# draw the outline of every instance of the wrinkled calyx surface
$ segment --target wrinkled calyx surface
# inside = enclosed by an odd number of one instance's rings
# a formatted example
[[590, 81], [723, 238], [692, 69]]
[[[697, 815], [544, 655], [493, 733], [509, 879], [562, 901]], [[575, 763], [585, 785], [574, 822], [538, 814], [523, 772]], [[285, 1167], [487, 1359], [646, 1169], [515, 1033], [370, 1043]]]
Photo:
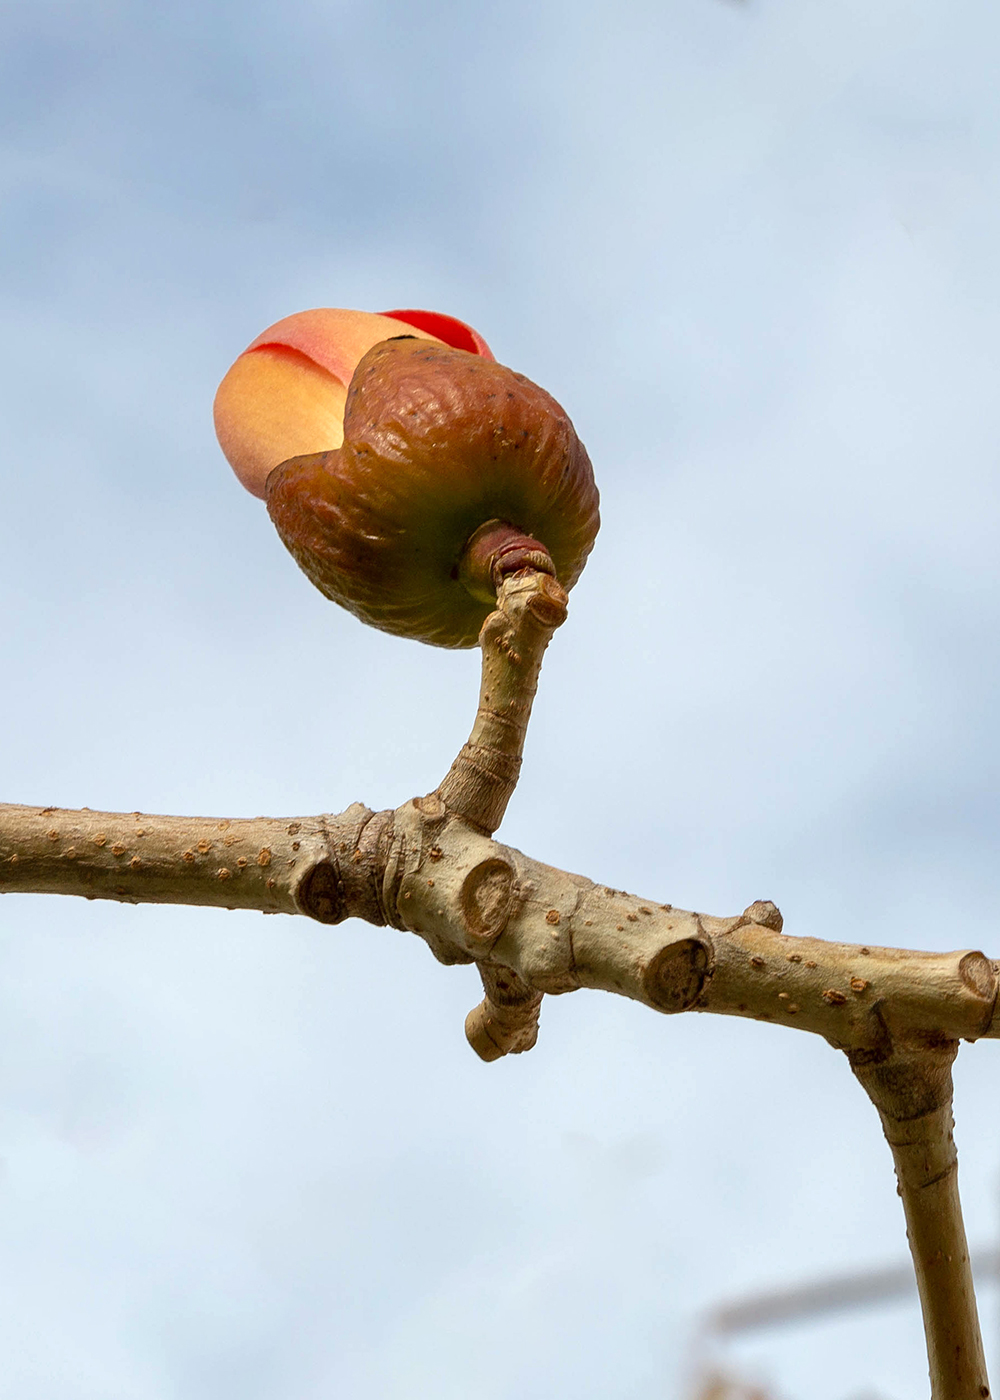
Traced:
[[309, 578], [326, 595], [368, 623], [388, 632], [448, 647], [474, 646], [485, 618], [495, 605], [495, 589], [501, 574], [529, 566], [553, 572], [569, 590], [580, 576], [599, 527], [598, 495], [589, 458], [568, 417], [550, 395], [522, 375], [481, 356], [428, 341], [402, 339], [377, 343], [357, 365], [346, 400], [343, 445], [333, 450], [290, 459], [272, 470], [266, 481], [267, 507], [281, 538]]

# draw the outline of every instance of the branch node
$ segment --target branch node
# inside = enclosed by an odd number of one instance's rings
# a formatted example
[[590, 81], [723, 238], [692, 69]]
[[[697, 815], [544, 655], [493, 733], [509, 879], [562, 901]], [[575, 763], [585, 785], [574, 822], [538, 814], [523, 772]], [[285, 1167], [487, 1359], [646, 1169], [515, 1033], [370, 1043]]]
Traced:
[[486, 996], [468, 1015], [465, 1022], [465, 1034], [470, 1046], [483, 1061], [492, 1062], [506, 1055], [523, 1053], [533, 1048], [537, 1040], [542, 994], [533, 990], [512, 970], [499, 965], [480, 963], [479, 968]]
[[697, 1003], [711, 974], [710, 953], [705, 943], [696, 939], [683, 939], [664, 947], [654, 956], [643, 973], [643, 985], [650, 1000], [659, 1010], [669, 1013], [683, 1012]]
[[753, 922], [780, 933], [783, 927], [783, 917], [779, 909], [771, 900], [759, 900], [752, 903], [744, 910], [743, 917]]
[[340, 815], [323, 817], [322, 826], [326, 856], [305, 869], [294, 890], [296, 904], [302, 913], [325, 924], [336, 924], [349, 917], [358, 917], [381, 927], [387, 922], [382, 904], [379, 871], [384, 867], [387, 844], [391, 838], [393, 814], [388, 811], [375, 813], [361, 803], [354, 803]]

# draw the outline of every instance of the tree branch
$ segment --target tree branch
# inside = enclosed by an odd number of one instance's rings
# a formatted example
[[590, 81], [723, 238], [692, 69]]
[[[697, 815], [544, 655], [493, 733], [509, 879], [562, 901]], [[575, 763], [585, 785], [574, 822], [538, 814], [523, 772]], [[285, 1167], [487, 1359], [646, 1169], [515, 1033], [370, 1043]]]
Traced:
[[951, 1063], [959, 1040], [1000, 1036], [998, 965], [976, 950], [934, 954], [786, 936], [776, 906], [758, 900], [736, 917], [720, 918], [673, 908], [549, 867], [491, 839], [514, 789], [543, 652], [566, 610], [566, 594], [547, 573], [525, 568], [500, 582], [497, 607], [482, 629], [483, 671], [479, 706], [472, 734], [437, 791], [378, 814], [357, 803], [340, 815], [287, 819], [185, 818], [0, 805], [0, 891], [68, 894], [133, 902], [174, 903], [302, 914], [330, 924], [352, 917], [417, 933], [442, 963], [477, 963], [486, 995], [465, 1021], [468, 1041], [485, 1061], [534, 1046], [542, 997], [586, 987], [616, 992], [665, 1013], [694, 1010], [749, 1017], [819, 1034], [848, 1054], [855, 1073], [879, 1110], [896, 1165], [924, 1313], [934, 1400], [983, 1400], [988, 1392], [957, 1187], [957, 1165], [951, 1131]]
[[855, 1073], [879, 1111], [885, 1135], [892, 1150], [921, 1304], [928, 1353], [932, 1400], [985, 1400], [989, 1392], [969, 1254], [958, 1191], [958, 1163], [953, 1134], [951, 1066], [959, 1046], [943, 1037], [908, 1042], [899, 1036], [890, 1055], [876, 1060], [863, 1052], [849, 1055]]
[[622, 994], [661, 1012], [702, 1011], [749, 1017], [819, 1034], [836, 1047], [885, 1055], [902, 1035], [937, 1034], [951, 1040], [1000, 1036], [996, 967], [980, 952], [928, 953], [787, 936], [775, 905], [759, 900], [736, 917], [713, 917], [660, 904], [542, 864], [482, 834], [432, 795], [377, 814], [357, 803], [342, 814], [284, 819], [187, 818], [0, 805], [0, 891], [70, 894], [132, 902], [177, 903], [307, 915], [329, 924], [353, 917], [417, 933], [443, 964], [479, 962], [493, 969], [494, 989], [508, 997], [517, 984], [498, 987], [496, 968], [518, 976], [522, 1000], [589, 987]]
[[385, 924], [372, 878], [373, 857], [391, 814], [381, 814], [381, 820], [359, 803], [339, 815], [289, 819], [260, 818], [244, 819], [159, 816], [135, 812], [127, 814], [0, 804], [0, 891], [74, 895], [133, 903], [171, 903], [307, 915], [329, 923], [351, 916]]

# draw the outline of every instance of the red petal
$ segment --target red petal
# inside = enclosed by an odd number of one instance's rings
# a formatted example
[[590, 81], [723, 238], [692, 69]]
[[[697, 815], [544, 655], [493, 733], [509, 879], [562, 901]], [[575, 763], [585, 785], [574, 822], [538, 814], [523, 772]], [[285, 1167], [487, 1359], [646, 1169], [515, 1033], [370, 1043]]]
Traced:
[[492, 361], [496, 360], [484, 338], [472, 327], [456, 318], [437, 312], [415, 309], [385, 311], [381, 314], [393, 318], [436, 337], [450, 347], [470, 352]]

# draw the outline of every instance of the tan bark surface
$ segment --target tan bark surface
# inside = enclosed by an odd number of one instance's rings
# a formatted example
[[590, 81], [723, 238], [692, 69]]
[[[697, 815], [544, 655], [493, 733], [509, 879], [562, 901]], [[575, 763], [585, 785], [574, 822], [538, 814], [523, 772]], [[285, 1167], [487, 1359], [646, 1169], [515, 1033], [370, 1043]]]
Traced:
[[352, 916], [416, 933], [442, 963], [478, 963], [517, 975], [527, 997], [588, 987], [622, 994], [661, 1012], [700, 1011], [749, 1017], [823, 1035], [834, 1047], [886, 1056], [899, 1038], [921, 1033], [956, 1040], [998, 1036], [996, 965], [976, 950], [930, 953], [785, 935], [776, 906], [758, 900], [737, 916], [719, 917], [675, 908], [537, 862], [452, 816], [436, 793], [390, 812], [373, 813], [358, 803], [340, 815], [241, 819], [124, 814], [0, 804], [0, 892], [64, 894], [133, 902], [190, 904], [308, 915], [330, 924]]
[[921, 1304], [934, 1400], [987, 1400], [989, 1391], [969, 1253], [958, 1191], [958, 1160], [953, 1134], [951, 1065], [957, 1052], [957, 1042], [927, 1035], [907, 1040], [901, 1037], [887, 1058], [863, 1054], [851, 1056], [853, 1069], [877, 1108], [893, 1156]]

